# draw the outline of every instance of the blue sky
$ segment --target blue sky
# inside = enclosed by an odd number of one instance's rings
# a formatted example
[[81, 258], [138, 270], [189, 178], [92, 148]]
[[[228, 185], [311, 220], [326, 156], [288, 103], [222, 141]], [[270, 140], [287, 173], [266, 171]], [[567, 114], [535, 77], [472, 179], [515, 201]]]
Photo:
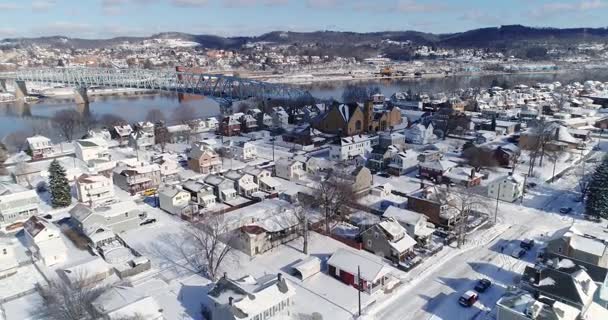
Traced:
[[148, 35], [159, 32], [176, 31], [201, 34], [236, 35], [255, 35], [274, 30], [310, 31], [323, 30], [353, 31], [360, 32], [394, 30], [414, 30], [439, 33], [457, 32], [475, 28], [505, 24], [522, 24], [532, 26], [571, 27], [603, 27], [608, 25], [608, 0], [561, 0], [556, 1], [538, 0], [469, 0], [465, 1], [449, 0], [32, 0], [0, 0], [0, 38], [10, 37], [60, 35], [89, 38], [105, 38], [123, 35]]

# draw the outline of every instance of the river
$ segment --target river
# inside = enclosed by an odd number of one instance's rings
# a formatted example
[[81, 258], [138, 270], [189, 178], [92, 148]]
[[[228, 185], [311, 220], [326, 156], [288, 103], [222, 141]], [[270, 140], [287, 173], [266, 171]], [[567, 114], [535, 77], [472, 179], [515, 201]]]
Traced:
[[[357, 84], [376, 86], [388, 97], [395, 92], [408, 90], [430, 92], [452, 91], [459, 88], [478, 87], [488, 87], [495, 79], [501, 84], [506, 82], [510, 86], [518, 84], [532, 85], [539, 82], [548, 82], [559, 81], [563, 83], [590, 80], [608, 81], [608, 70], [582, 70], [552, 74], [546, 73], [524, 74], [459, 76], [417, 79], [381, 80], [357, 81]], [[148, 110], [152, 108], [160, 108], [169, 119], [174, 111], [179, 105], [186, 104], [195, 106], [201, 117], [213, 116], [221, 113], [218, 104], [211, 99], [205, 98], [196, 100], [180, 101], [176, 94], [157, 94], [126, 96], [93, 96], [88, 110], [78, 110], [99, 116], [106, 114], [115, 114], [131, 122], [139, 121], [144, 119]], [[0, 135], [3, 137], [18, 130], [31, 131], [33, 127], [38, 128], [50, 125], [47, 119], [60, 109], [78, 108], [72, 99], [66, 99], [46, 98], [30, 104], [18, 103], [0, 103]], [[335, 81], [304, 86], [314, 96], [318, 98], [332, 98], [340, 99], [343, 88], [353, 81]]]

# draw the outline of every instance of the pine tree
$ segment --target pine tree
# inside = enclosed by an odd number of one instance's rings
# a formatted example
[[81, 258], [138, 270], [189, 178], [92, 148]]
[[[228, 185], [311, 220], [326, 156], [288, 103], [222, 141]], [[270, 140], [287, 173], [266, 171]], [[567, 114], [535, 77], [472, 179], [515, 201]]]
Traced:
[[589, 186], [586, 204], [586, 213], [592, 216], [608, 218], [608, 157], [605, 157], [600, 165], [596, 168]]
[[53, 160], [49, 167], [49, 181], [51, 196], [52, 205], [54, 208], [70, 206], [71, 202], [71, 191], [66, 175], [65, 169], [61, 166], [57, 160]]

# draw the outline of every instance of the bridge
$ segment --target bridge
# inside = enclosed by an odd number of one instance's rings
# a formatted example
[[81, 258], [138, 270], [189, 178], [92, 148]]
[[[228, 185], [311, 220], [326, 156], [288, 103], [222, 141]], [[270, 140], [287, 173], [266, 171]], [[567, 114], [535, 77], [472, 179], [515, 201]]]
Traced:
[[260, 81], [244, 79], [238, 77], [213, 74], [196, 73], [160, 70], [99, 68], [61, 68], [23, 69], [15, 72], [0, 74], [0, 91], [6, 91], [6, 81], [15, 81], [15, 95], [17, 99], [23, 99], [27, 94], [26, 82], [61, 84], [75, 88], [75, 101], [80, 104], [88, 104], [87, 88], [98, 87], [145, 89], [207, 96], [217, 101], [222, 105], [230, 104], [234, 101], [245, 100], [249, 98], [276, 99], [292, 100], [312, 97], [307, 91], [285, 85], [268, 83]]

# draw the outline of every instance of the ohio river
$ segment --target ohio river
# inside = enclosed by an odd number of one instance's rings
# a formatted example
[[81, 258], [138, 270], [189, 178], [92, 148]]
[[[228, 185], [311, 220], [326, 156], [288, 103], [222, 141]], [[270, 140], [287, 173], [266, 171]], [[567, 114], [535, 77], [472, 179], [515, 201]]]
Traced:
[[[442, 78], [408, 79], [396, 80], [376, 80], [352, 82], [346, 81], [340, 81], [321, 83], [303, 87], [310, 91], [312, 95], [318, 98], [335, 98], [339, 100], [344, 87], [350, 83], [373, 86], [378, 87], [387, 97], [398, 91], [430, 92], [452, 91], [460, 88], [479, 87], [488, 87], [495, 79], [500, 84], [506, 83], [510, 86], [518, 84], [532, 85], [539, 82], [548, 82], [559, 81], [563, 83], [589, 80], [608, 81], [608, 70], [604, 69], [596, 70], [581, 70], [569, 72], [550, 74], [522, 74], [467, 76], [457, 76]], [[144, 119], [148, 110], [152, 108], [159, 108], [170, 118], [174, 109], [181, 105], [185, 104], [194, 106], [202, 118], [219, 114], [220, 110], [216, 102], [207, 98], [180, 102], [176, 94], [151, 94], [149, 95], [123, 96], [106, 96], [92, 97], [88, 110], [78, 110], [99, 116], [105, 114], [115, 114], [131, 122], [139, 121]], [[16, 103], [0, 103], [0, 136], [4, 137], [13, 132], [21, 130], [28, 132], [34, 127], [48, 126], [47, 118], [53, 115], [57, 110], [78, 108], [72, 99], [62, 99], [46, 98], [30, 104]]]

